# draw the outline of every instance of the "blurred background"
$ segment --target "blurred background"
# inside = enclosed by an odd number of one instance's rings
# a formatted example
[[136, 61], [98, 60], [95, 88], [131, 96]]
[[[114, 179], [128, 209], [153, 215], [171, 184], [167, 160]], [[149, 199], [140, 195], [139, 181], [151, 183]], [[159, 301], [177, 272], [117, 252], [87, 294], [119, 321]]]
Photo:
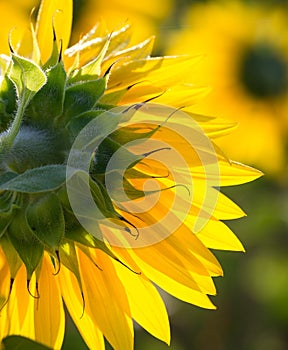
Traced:
[[[155, 54], [182, 54], [203, 55], [200, 63], [192, 68], [187, 80], [199, 86], [209, 86], [212, 90], [204, 99], [195, 105], [195, 112], [214, 116], [239, 123], [238, 127], [231, 135], [217, 141], [228, 157], [256, 167], [264, 172], [266, 176], [252, 183], [221, 190], [244, 209], [248, 217], [227, 223], [239, 237], [246, 249], [246, 253], [224, 252], [214, 251], [224, 268], [224, 278], [215, 279], [218, 295], [211, 298], [217, 307], [215, 311], [201, 309], [174, 299], [163, 293], [170, 317], [172, 332], [171, 350], [288, 350], [288, 344], [288, 141], [288, 1], [257, 0], [235, 1], [149, 0], [144, 1], [118, 0], [74, 0], [74, 33], [72, 42], [77, 40], [99, 20], [104, 20], [110, 30], [128, 21], [134, 25], [134, 43], [156, 34]], [[135, 350], [169, 350], [168, 346], [160, 342], [136, 326]], [[16, 7], [23, 9], [23, 18], [17, 18], [20, 24], [29, 14], [32, 7], [38, 4], [37, 0], [0, 1], [0, 10], [11, 11]], [[63, 350], [87, 349], [69, 318]], [[12, 24], [1, 23], [0, 46], [7, 46], [7, 34]]]

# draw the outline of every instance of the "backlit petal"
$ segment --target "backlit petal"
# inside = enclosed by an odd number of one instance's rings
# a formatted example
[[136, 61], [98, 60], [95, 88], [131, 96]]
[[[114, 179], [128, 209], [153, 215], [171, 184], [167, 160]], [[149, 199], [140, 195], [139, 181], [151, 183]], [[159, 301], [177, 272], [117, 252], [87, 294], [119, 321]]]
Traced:
[[153, 284], [142, 274], [133, 273], [126, 267], [116, 262], [113, 264], [120, 279], [125, 286], [126, 291], [130, 307], [132, 318], [150, 333], [168, 344], [170, 343], [170, 334], [169, 323], [166, 308], [159, 294]]
[[43, 260], [39, 281], [39, 290], [40, 298], [35, 300], [35, 308], [34, 312], [35, 326], [35, 336], [38, 341], [54, 349], [60, 349], [62, 344], [65, 326], [65, 318], [60, 289], [57, 280], [53, 274], [55, 272], [49, 257], [45, 256]]
[[85, 298], [83, 301], [78, 284], [78, 283], [74, 275], [68, 270], [63, 266], [59, 275], [59, 279], [61, 290], [62, 295], [65, 303], [69, 312], [81, 335], [85, 341], [89, 348], [94, 349], [101, 350], [105, 350], [104, 339], [102, 333], [97, 326], [93, 321], [89, 315], [87, 308], [85, 306]]
[[70, 38], [71, 29], [72, 25], [72, 15], [73, 5], [72, 0], [42, 0], [39, 12], [37, 21], [36, 30], [39, 46], [41, 53], [42, 60], [45, 64], [52, 52], [53, 38], [53, 25], [55, 30], [57, 39], [62, 41], [62, 49], [65, 50], [68, 46]]
[[99, 250], [94, 256], [97, 264], [103, 271], [96, 267], [79, 249], [79, 258], [80, 268], [82, 276], [84, 295], [87, 307], [90, 316], [115, 350], [125, 349], [129, 350], [133, 348], [133, 329], [132, 320], [126, 315], [130, 313], [129, 305], [124, 287], [116, 273], [111, 261], [108, 260], [111, 259]]

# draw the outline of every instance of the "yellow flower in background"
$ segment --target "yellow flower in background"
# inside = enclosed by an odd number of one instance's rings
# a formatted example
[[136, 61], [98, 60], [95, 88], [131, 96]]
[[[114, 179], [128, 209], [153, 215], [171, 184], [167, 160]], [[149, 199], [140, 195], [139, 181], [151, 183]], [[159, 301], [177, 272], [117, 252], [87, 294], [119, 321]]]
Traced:
[[153, 41], [149, 39], [135, 46], [128, 46], [131, 29], [128, 25], [107, 34], [101, 25], [97, 26], [72, 47], [68, 47], [72, 23], [72, 0], [42, 0], [35, 27], [19, 41], [17, 35], [11, 35], [11, 56], [1, 55], [0, 164], [0, 310], [0, 339], [13, 335], [22, 335], [54, 349], [61, 349], [65, 326], [63, 302], [89, 348], [100, 350], [105, 348], [104, 336], [114, 349], [133, 349], [133, 320], [154, 336], [169, 344], [170, 334], [167, 312], [155, 284], [180, 300], [206, 308], [215, 308], [208, 296], [216, 293], [212, 277], [222, 275], [222, 268], [209, 249], [244, 251], [242, 245], [223, 221], [245, 216], [243, 211], [219, 191], [219, 187], [240, 184], [256, 179], [261, 173], [247, 166], [228, 160], [211, 140], [226, 133], [235, 125], [191, 113], [190, 108], [203, 93], [203, 89], [196, 89], [187, 79], [187, 72], [200, 58], [196, 56], [150, 57]]
[[33, 6], [34, 6], [39, 2], [36, 0], [27, 0], [23, 1], [17, 0], [10, 1], [0, 1], [0, 13], [3, 15], [1, 21], [0, 44], [1, 49], [1, 53], [5, 53], [9, 54], [8, 37], [12, 30], [17, 30], [18, 40], [22, 36], [24, 29], [27, 24], [27, 19], [29, 18], [29, 14]]
[[[135, 43], [157, 34], [159, 30], [159, 26], [163, 22], [171, 15], [173, 8], [173, 0], [150, 0], [143, 2], [133, 2], [126, 0], [114, 0], [107, 2], [99, 0], [92, 0], [82, 1], [74, 0], [73, 7], [75, 11], [74, 25], [74, 29], [71, 35], [71, 43], [78, 42], [83, 35], [94, 27], [96, 22], [103, 22], [109, 31], [113, 31], [122, 26], [128, 23], [133, 26], [137, 26], [137, 30], [130, 39]], [[0, 11], [5, 15], [1, 24], [0, 45], [2, 52], [9, 53], [8, 40], [8, 34], [13, 30], [17, 31], [18, 39], [22, 36], [25, 31], [25, 26], [33, 8], [39, 9], [40, 0], [11, 0], [7, 2], [4, 1], [0, 2]], [[13, 25], [11, 19], [11, 18], [13, 18]]]
[[194, 82], [210, 86], [212, 91], [194, 110], [204, 114], [215, 115], [239, 123], [238, 128], [229, 136], [222, 139], [217, 142], [228, 156], [258, 166], [268, 174], [279, 175], [287, 166], [287, 154], [284, 150], [287, 146], [288, 114], [288, 45], [287, 14], [280, 8], [267, 8], [262, 5], [254, 5], [236, 1], [226, 1], [195, 5], [190, 8], [187, 18], [183, 22], [183, 28], [172, 35], [167, 53], [189, 53], [200, 52], [204, 55], [203, 62], [190, 72]]
[[128, 22], [137, 28], [132, 39], [135, 43], [140, 40], [143, 40], [150, 36], [157, 34], [159, 30], [159, 25], [172, 13], [173, 1], [171, 0], [148, 0], [144, 2], [125, 0], [112, 0], [108, 2], [97, 0], [88, 0], [83, 3], [80, 2], [79, 6], [75, 8], [78, 12], [75, 23], [75, 30], [72, 37], [73, 42], [78, 41], [80, 36], [92, 28], [96, 22], [102, 21], [106, 24], [109, 31], [112, 31], [116, 28], [123, 25]]

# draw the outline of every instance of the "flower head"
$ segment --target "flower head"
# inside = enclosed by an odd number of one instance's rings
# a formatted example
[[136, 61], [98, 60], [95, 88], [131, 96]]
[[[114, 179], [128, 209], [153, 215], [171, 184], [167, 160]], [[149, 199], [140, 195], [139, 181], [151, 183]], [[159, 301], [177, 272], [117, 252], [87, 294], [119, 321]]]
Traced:
[[[151, 39], [129, 48], [129, 25], [101, 37], [102, 28], [94, 28], [75, 45], [68, 48], [72, 19], [72, 0], [52, 1], [42, 0], [35, 29], [31, 25], [31, 36], [26, 36], [18, 43], [10, 37], [11, 57], [2, 56], [1, 96], [0, 193], [0, 269], [2, 278], [0, 283], [1, 339], [8, 335], [21, 335], [38, 341], [54, 349], [60, 349], [63, 340], [65, 323], [63, 301], [88, 346], [93, 349], [104, 349], [104, 336], [115, 349], [133, 349], [133, 320], [159, 339], [169, 343], [170, 336], [168, 319], [164, 304], [154, 284], [180, 299], [202, 307], [215, 308], [207, 296], [216, 293], [212, 277], [222, 275], [222, 268], [208, 248], [243, 250], [242, 244], [222, 221], [244, 216], [243, 211], [219, 191], [219, 186], [238, 184], [260, 177], [260, 172], [238, 163], [226, 159], [210, 138], [225, 134], [233, 125], [219, 123], [217, 119], [192, 114], [190, 107], [203, 91], [185, 83], [186, 71], [198, 57], [150, 57]], [[158, 104], [148, 104], [152, 100]]]
[[[268, 174], [280, 176], [287, 166], [286, 142], [288, 121], [287, 116], [288, 61], [287, 52], [288, 43], [286, 11], [279, 7], [270, 7], [263, 4], [247, 4], [242, 1], [229, 1], [225, 2], [195, 5], [188, 12], [187, 18], [183, 20], [184, 27], [174, 35], [167, 53], [202, 52], [205, 56], [205, 60], [196, 69], [191, 71], [194, 81], [211, 86], [213, 90], [197, 107], [198, 113], [215, 114], [229, 120], [238, 122], [238, 127], [230, 136], [220, 139], [218, 143], [228, 156], [258, 166]], [[205, 22], [203, 26], [203, 17]]]

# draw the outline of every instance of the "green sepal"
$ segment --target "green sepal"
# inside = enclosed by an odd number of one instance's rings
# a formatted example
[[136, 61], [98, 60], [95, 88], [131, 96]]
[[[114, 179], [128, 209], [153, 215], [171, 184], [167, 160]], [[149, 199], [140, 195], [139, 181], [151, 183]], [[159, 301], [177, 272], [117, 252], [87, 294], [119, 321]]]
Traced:
[[81, 284], [81, 280], [80, 276], [79, 269], [78, 259], [74, 243], [69, 241], [65, 241], [63, 242], [62, 242], [59, 248], [60, 260], [62, 264], [66, 267], [72, 272], [73, 272], [77, 279], [80, 284]]
[[[109, 179], [110, 181], [109, 180], [110, 185], [109, 190], [110, 195], [118, 202], [127, 201], [127, 197], [132, 200], [142, 198], [148, 195], [148, 194], [152, 194], [156, 192], [154, 191], [144, 192], [144, 191], [136, 189], [136, 188], [132, 186], [130, 182], [124, 177], [120, 174], [116, 172], [114, 172]], [[119, 191], [119, 188], [123, 188], [124, 192], [123, 194], [123, 191]]]
[[10, 123], [13, 118], [13, 113], [15, 112], [16, 108], [16, 92], [14, 88], [14, 86], [12, 82], [8, 77], [9, 76], [5, 75], [1, 83], [0, 94], [0, 132], [1, 132], [7, 129]]
[[27, 109], [26, 113], [29, 118], [39, 126], [39, 123], [44, 123], [44, 125], [53, 123], [54, 119], [61, 115], [63, 111], [64, 99], [65, 92], [66, 78], [67, 78], [63, 63], [61, 61], [51, 68], [46, 72], [47, 76], [47, 82], [39, 92], [35, 95], [33, 99], [30, 103]]
[[12, 64], [9, 71], [8, 75], [11, 80], [14, 84], [16, 88], [17, 94], [20, 102], [23, 106], [27, 106], [29, 102], [34, 96], [42, 87], [46, 82], [47, 79], [45, 74], [39, 66], [32, 61], [26, 58], [20, 56], [12, 52]]
[[[74, 204], [73, 211], [76, 216], [83, 219], [93, 223], [93, 232], [95, 227], [99, 220], [104, 219], [108, 217], [114, 216], [109, 211], [108, 207], [110, 207], [109, 203], [105, 203], [105, 198], [101, 194], [98, 184], [91, 180], [89, 175], [85, 172], [81, 171], [77, 171], [70, 178], [67, 184], [69, 193], [69, 199], [71, 203], [71, 197]], [[98, 229], [97, 232], [98, 235]]]
[[11, 179], [4, 183], [0, 183], [0, 190], [9, 190], [24, 193], [38, 193], [50, 191], [54, 190], [60, 187], [65, 183], [66, 179], [66, 165], [48, 165], [42, 167], [31, 169], [20, 175]]
[[90, 188], [92, 196], [98, 207], [105, 218], [113, 218], [118, 219], [121, 217], [120, 216], [116, 211], [109, 195], [104, 185], [96, 180], [91, 179], [90, 184]]
[[13, 212], [14, 209], [19, 207], [17, 204], [17, 199], [16, 201], [17, 194], [13, 192], [5, 191], [0, 194], [0, 237], [2, 237], [8, 227], [10, 223], [13, 218], [14, 213]]
[[13, 204], [15, 203], [16, 193], [8, 191], [5, 191], [0, 194], [0, 215], [7, 214], [11, 213], [11, 212], [13, 208]]
[[[123, 176], [122, 172], [114, 171], [113, 173], [111, 172], [109, 176], [109, 193], [112, 198], [118, 202], [127, 201], [127, 197], [132, 200], [138, 199], [161, 192], [162, 190], [143, 191], [135, 188], [129, 181], [130, 177]], [[143, 178], [139, 171], [138, 178]], [[123, 188], [123, 191], [119, 191], [119, 188]], [[128, 174], [129, 172], [131, 169], [127, 170]], [[147, 176], [147, 178], [151, 178], [151, 176]], [[135, 178], [137, 177], [132, 177]]]
[[13, 217], [11, 214], [1, 214], [0, 217], [0, 238], [4, 235]]
[[115, 91], [108, 93], [104, 95], [100, 98], [99, 103], [105, 105], [117, 105], [125, 95], [129, 89], [129, 87], [125, 87], [125, 88]]
[[77, 245], [87, 256], [88, 248], [92, 248], [101, 250], [115, 260], [120, 261], [113, 253], [105, 243], [100, 227], [99, 228], [99, 234], [98, 237], [102, 238], [99, 239], [85, 231], [85, 230], [74, 216], [69, 213], [65, 213], [66, 220], [67, 224], [66, 228], [65, 237], [68, 241], [79, 243]]
[[[67, 240], [79, 243], [82, 245], [92, 248], [96, 248], [98, 246], [97, 243], [98, 241], [102, 241], [98, 239], [87, 232], [76, 218], [72, 212], [70, 212], [64, 211], [65, 220], [66, 224], [65, 237]], [[103, 235], [101, 230], [96, 221], [94, 224], [94, 232], [97, 228], [98, 231], [97, 236], [103, 239]]]
[[[145, 173], [144, 173], [133, 168], [131, 168], [125, 172], [125, 178], [128, 179], [149, 179], [153, 178], [153, 175]], [[157, 176], [158, 178], [160, 177], [164, 178], [167, 177], [168, 173], [167, 171], [166, 173], [161, 176]]]
[[[123, 164], [125, 164], [125, 169], [131, 168], [139, 162], [145, 158], [145, 154], [141, 155], [137, 155], [129, 151], [125, 145], [127, 143], [136, 141], [140, 143], [147, 140], [149, 138], [161, 127], [157, 125], [157, 127], [149, 131], [141, 132], [141, 128], [137, 127], [133, 128], [121, 128], [116, 130], [102, 141], [97, 150], [95, 154], [94, 161], [91, 166], [91, 174], [105, 174], [107, 171], [107, 167], [108, 163], [115, 152], [118, 151], [117, 156], [113, 160], [113, 169], [109, 169], [112, 171], [121, 170], [123, 169]], [[128, 112], [123, 115], [129, 117]], [[132, 108], [131, 110], [132, 114], [133, 112]]]
[[121, 145], [110, 137], [106, 137], [101, 143], [97, 149], [90, 170], [92, 174], [104, 174], [108, 171], [107, 166], [113, 154], [117, 151], [117, 156], [113, 160], [113, 168], [109, 169], [112, 171], [119, 170], [123, 170], [123, 164], [125, 164], [125, 168], [133, 167], [133, 166], [144, 158], [144, 156], [135, 154], [129, 151], [126, 147]]
[[[52, 51], [51, 55], [48, 60], [43, 66], [43, 68], [44, 70], [49, 69], [49, 68], [54, 66], [61, 61], [62, 52], [62, 47], [58, 48], [57, 40], [55, 30], [53, 27], [53, 36], [54, 34], [53, 43]], [[62, 46], [62, 43], [61, 44]]]
[[96, 118], [105, 111], [97, 109], [98, 110], [93, 110], [86, 112], [85, 112], [74, 118], [66, 125], [68, 126], [66, 126], [70, 133], [73, 137], [77, 137], [77, 136], [82, 129], [90, 122]]
[[56, 194], [53, 192], [40, 197], [28, 205], [26, 212], [26, 216], [28, 224], [33, 232], [40, 242], [53, 251], [58, 248], [62, 239], [64, 235], [65, 229], [65, 222], [61, 203]]
[[1, 349], [10, 350], [52, 350], [52, 348], [50, 348], [44, 345], [22, 336], [15, 335], [11, 335], [6, 337], [2, 340], [1, 347]]
[[69, 213], [73, 213], [73, 211], [71, 207], [67, 192], [66, 186], [64, 185], [58, 189], [57, 194], [58, 197], [61, 202], [61, 204], [64, 210], [64, 214], [65, 214], [65, 210], [69, 212]]
[[65, 96], [63, 117], [65, 121], [67, 121], [74, 117], [87, 111], [93, 108], [99, 99], [104, 93], [106, 88], [106, 78], [100, 78], [96, 80], [85, 81], [74, 84], [67, 88]]
[[96, 238], [95, 237], [94, 242], [95, 246], [94, 247], [95, 249], [99, 249], [108, 255], [115, 260], [119, 260], [113, 253], [109, 248], [104, 242], [105, 241], [100, 240]]
[[[101, 110], [99, 115], [96, 109], [96, 114], [94, 114], [94, 110], [86, 113], [91, 112], [91, 117], [95, 116], [95, 123], [96, 124], [92, 123], [92, 129], [97, 129], [97, 133], [92, 134], [89, 130], [89, 139], [87, 139], [87, 131], [90, 129], [84, 128], [84, 132], [79, 134], [79, 137], [76, 144], [73, 146], [75, 150], [80, 149], [78, 150], [82, 151], [86, 149], [90, 149], [92, 144], [94, 150], [98, 143], [100, 143], [104, 139], [117, 128], [119, 124], [124, 117], [128, 117], [122, 113], [118, 111]], [[89, 114], [83, 113], [78, 116], [84, 115], [88, 116]], [[135, 112], [132, 111], [131, 114]], [[127, 112], [128, 116], [129, 118], [129, 114]]]
[[9, 239], [8, 234], [1, 237], [0, 242], [1, 248], [3, 251], [9, 266], [11, 278], [14, 280], [23, 262]]
[[71, 241], [76, 242], [84, 246], [86, 246], [92, 248], [96, 248], [97, 246], [96, 242], [101, 240], [96, 239], [96, 238], [87, 232], [81, 227], [77, 231], [75, 230], [67, 232], [65, 235], [66, 239]]
[[[115, 176], [111, 177], [110, 180], [113, 184], [110, 188], [111, 195], [115, 197], [117, 201], [121, 201], [121, 197], [119, 195], [119, 183], [117, 186], [117, 182], [122, 181], [122, 185], [126, 195], [133, 200], [141, 198], [145, 196], [146, 197], [150, 195], [164, 191], [174, 187], [175, 185], [170, 187], [154, 190], [149, 191], [145, 191], [139, 190], [132, 186], [129, 179], [138, 179], [153, 178], [152, 176], [141, 172], [134, 169], [130, 169], [125, 172], [125, 176], [119, 176], [115, 171]], [[159, 177], [165, 178], [168, 174]], [[128, 199], [124, 198], [124, 202]]]
[[[68, 249], [71, 249], [71, 254], [74, 255], [74, 249], [73, 251], [74, 246], [73, 242], [77, 242], [78, 248], [82, 250], [85, 254], [91, 258], [88, 248], [100, 249], [112, 258], [118, 261], [119, 260], [112, 252], [102, 239], [98, 239], [87, 232], [81, 225], [75, 217], [75, 216], [68, 213], [65, 213], [66, 220], [67, 224], [66, 228], [65, 237], [69, 243]], [[76, 278], [78, 279], [77, 275], [72, 271], [76, 268], [75, 272], [77, 272], [78, 266], [70, 267], [65, 265], [65, 261], [63, 261], [63, 256], [61, 259], [61, 252], [62, 244], [60, 250], [60, 258], [62, 263], [75, 274]], [[103, 238], [102, 233], [99, 226], [99, 237]], [[75, 263], [74, 257], [69, 264]], [[71, 245], [73, 243], [73, 247]]]
[[[110, 187], [109, 190], [109, 194], [108, 193], [105, 186], [100, 182], [96, 180], [91, 179], [90, 184], [90, 188], [92, 196], [98, 208], [104, 217], [111, 220], [111, 222], [115, 222], [118, 226], [122, 226], [124, 230], [131, 232], [129, 226], [135, 226], [128, 221], [116, 211], [112, 201], [110, 197]], [[102, 233], [99, 237], [102, 238]], [[119, 192], [119, 186], [118, 189]]]
[[87, 173], [79, 170], [76, 174], [75, 172], [67, 184], [69, 187], [69, 198], [73, 205], [73, 214], [81, 221], [82, 219], [86, 230], [97, 238], [102, 239], [102, 234], [97, 225], [98, 225], [101, 220], [111, 219], [111, 223], [114, 219], [120, 226], [122, 223], [122, 218], [114, 208], [113, 204], [104, 186], [101, 184], [92, 180]]
[[[141, 127], [133, 127], [125, 128], [125, 127], [117, 129], [111, 136], [112, 139], [122, 145], [126, 144], [126, 143], [138, 140], [140, 142], [146, 141], [149, 138], [156, 132], [158, 131], [161, 126], [159, 125], [154, 128], [153, 129], [151, 124], [151, 130], [149, 131], [145, 131], [143, 132]], [[143, 126], [145, 130], [149, 127], [146, 125]]]
[[27, 274], [27, 280], [30, 280], [33, 273], [42, 259], [44, 251], [44, 247], [42, 243], [38, 240], [29, 226], [26, 219], [25, 213], [23, 210], [19, 210], [8, 228], [7, 233], [9, 238], [11, 242], [24, 264], [26, 268]]

